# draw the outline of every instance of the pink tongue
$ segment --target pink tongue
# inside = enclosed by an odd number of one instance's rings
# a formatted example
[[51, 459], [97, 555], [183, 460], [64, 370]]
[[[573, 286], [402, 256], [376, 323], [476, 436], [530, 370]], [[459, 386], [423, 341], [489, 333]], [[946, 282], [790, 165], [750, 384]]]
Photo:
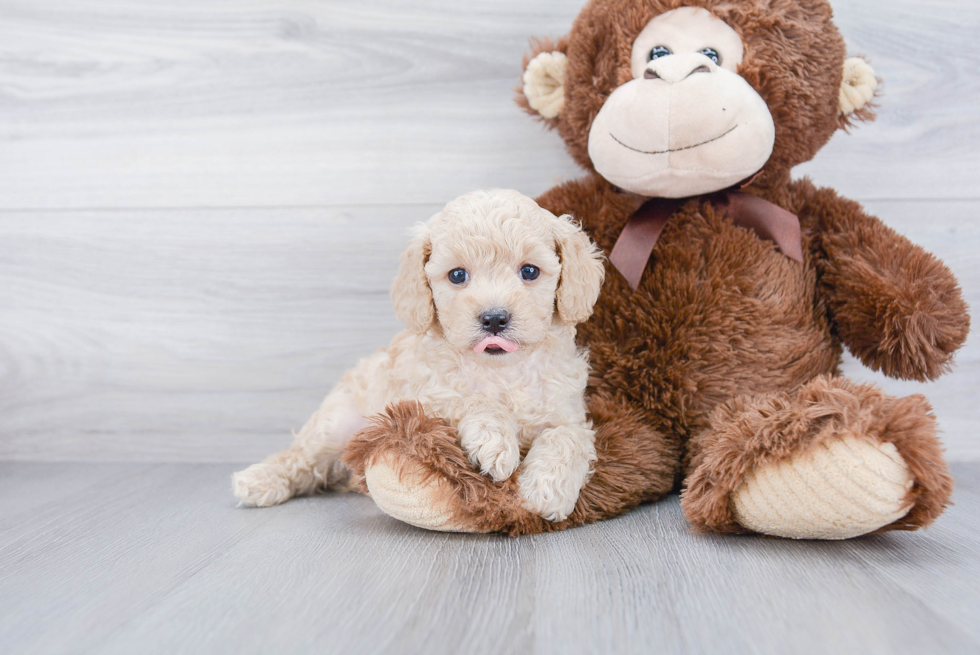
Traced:
[[517, 343], [497, 336], [493, 336], [485, 338], [481, 341], [473, 348], [476, 353], [481, 353], [491, 346], [496, 346], [509, 353], [516, 351], [519, 347]]

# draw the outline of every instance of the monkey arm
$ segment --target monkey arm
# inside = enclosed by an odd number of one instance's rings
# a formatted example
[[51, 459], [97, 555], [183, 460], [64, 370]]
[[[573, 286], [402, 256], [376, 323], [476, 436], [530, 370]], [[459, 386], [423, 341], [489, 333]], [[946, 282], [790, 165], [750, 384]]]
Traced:
[[956, 278], [940, 260], [882, 223], [879, 219], [864, 212], [858, 203], [842, 198], [829, 189], [816, 189], [806, 180], [793, 184], [803, 196], [799, 214], [804, 230], [812, 235], [810, 249], [815, 258], [819, 276], [819, 290], [840, 338], [850, 351], [866, 365], [892, 377], [922, 381], [935, 379], [948, 370], [953, 354], [964, 342], [968, 334], [970, 319]]

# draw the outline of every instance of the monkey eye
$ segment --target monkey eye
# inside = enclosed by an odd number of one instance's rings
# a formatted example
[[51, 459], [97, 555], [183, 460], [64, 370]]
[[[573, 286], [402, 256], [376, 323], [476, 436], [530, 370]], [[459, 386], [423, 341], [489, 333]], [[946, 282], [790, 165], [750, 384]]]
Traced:
[[721, 57], [719, 53], [714, 49], [710, 47], [706, 47], [699, 52], [707, 57], [713, 61], [716, 65], [720, 65]]
[[448, 275], [448, 278], [452, 284], [457, 285], [465, 283], [468, 279], [468, 273], [465, 269], [461, 268], [457, 268], [450, 271]]
[[672, 54], [669, 48], [665, 46], [659, 45], [653, 48], [650, 52], [648, 56], [648, 62]]
[[536, 266], [529, 264], [525, 264], [520, 270], [520, 275], [523, 280], [528, 281], [532, 281], [538, 278], [540, 274], [540, 270]]

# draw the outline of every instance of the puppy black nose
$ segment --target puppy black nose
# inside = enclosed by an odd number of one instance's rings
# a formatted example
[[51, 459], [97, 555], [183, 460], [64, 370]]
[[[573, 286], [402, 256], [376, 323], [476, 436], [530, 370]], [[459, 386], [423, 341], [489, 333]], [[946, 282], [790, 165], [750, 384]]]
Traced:
[[480, 317], [482, 329], [495, 335], [506, 329], [511, 317], [509, 311], [502, 309], [494, 309], [483, 313]]

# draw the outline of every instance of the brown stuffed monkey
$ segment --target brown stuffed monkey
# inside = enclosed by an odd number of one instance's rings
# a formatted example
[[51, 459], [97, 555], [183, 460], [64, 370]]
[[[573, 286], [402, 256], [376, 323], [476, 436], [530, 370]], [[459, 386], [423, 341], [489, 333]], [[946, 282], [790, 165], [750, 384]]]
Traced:
[[694, 530], [830, 539], [925, 526], [941, 514], [953, 489], [929, 404], [923, 397], [892, 398], [873, 385], [855, 383], [838, 374], [843, 345], [870, 368], [901, 379], [932, 380], [945, 372], [968, 333], [969, 317], [956, 280], [943, 263], [833, 191], [790, 177], [791, 167], [810, 160], [837, 130], [873, 117], [874, 73], [862, 59], [848, 59], [827, 0], [593, 0], [583, 9], [566, 38], [537, 41], [526, 65], [518, 104], [556, 129], [588, 176], [549, 190], [538, 202], [556, 214], [572, 214], [610, 258], [604, 285], [592, 319], [579, 328], [579, 342], [589, 349], [593, 371], [588, 392], [598, 460], [570, 518], [551, 523], [525, 509], [516, 476], [497, 484], [471, 467], [452, 428], [409, 403], [395, 407], [351, 442], [346, 458], [384, 512], [432, 529], [517, 534], [556, 530], [608, 518], [680, 488], [683, 509]]

